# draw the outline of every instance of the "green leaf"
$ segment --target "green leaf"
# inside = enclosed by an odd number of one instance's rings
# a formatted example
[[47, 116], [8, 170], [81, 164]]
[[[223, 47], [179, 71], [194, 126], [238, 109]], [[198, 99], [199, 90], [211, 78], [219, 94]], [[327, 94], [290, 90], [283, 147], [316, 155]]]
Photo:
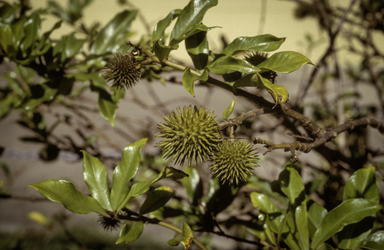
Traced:
[[114, 128], [115, 124], [116, 112], [117, 106], [113, 101], [109, 93], [104, 90], [100, 88], [98, 88], [99, 95], [98, 100], [98, 108], [100, 113], [102, 117], [108, 121]]
[[173, 238], [174, 239], [169, 240], [168, 243], [171, 246], [178, 246], [180, 243], [182, 239], [182, 234], [180, 233], [176, 233]]
[[184, 223], [183, 222], [182, 235], [181, 242], [184, 246], [185, 250], [188, 250], [192, 244], [193, 240], [193, 233], [191, 229], [188, 224]]
[[34, 85], [30, 86], [31, 96], [31, 97], [25, 100], [21, 107], [27, 110], [29, 110], [33, 109], [42, 103], [49, 101], [52, 101], [55, 97], [59, 89], [55, 88], [51, 88], [46, 85], [48, 84], [42, 84], [40, 85]]
[[112, 208], [110, 202], [108, 175], [106, 169], [104, 165], [98, 158], [94, 157], [83, 151], [83, 176], [84, 180], [88, 187], [92, 197], [98, 201], [103, 208], [112, 212]]
[[362, 244], [359, 246], [362, 247], [370, 249], [375, 249], [379, 250], [384, 249], [384, 231], [378, 231], [366, 238]]
[[115, 16], [100, 32], [96, 37], [90, 49], [90, 53], [95, 54], [102, 54], [108, 51], [110, 52], [118, 50], [122, 44], [126, 42], [129, 35], [129, 32], [132, 21], [135, 19], [137, 12], [136, 10], [131, 11], [125, 10]]
[[188, 53], [191, 58], [196, 69], [196, 70], [201, 71], [207, 66], [209, 54], [209, 46], [206, 34], [207, 34], [208, 27], [204, 26], [207, 29], [202, 31], [200, 30], [195, 34], [192, 35], [185, 39], [185, 43], [186, 49]]
[[316, 248], [322, 243], [333, 235], [340, 231], [347, 225], [358, 222], [365, 218], [365, 217], [370, 216], [378, 211], [382, 208], [381, 206], [372, 202], [372, 201], [360, 198], [347, 200], [329, 212], [324, 218], [320, 226], [316, 231], [313, 237], [312, 248]]
[[104, 216], [109, 218], [109, 216], [98, 202], [94, 198], [87, 196], [80, 192], [75, 188], [71, 182], [64, 180], [54, 180], [50, 179], [39, 183], [29, 185], [27, 186], [35, 189], [42, 195], [49, 200], [63, 204], [65, 208], [75, 213], [84, 214], [95, 212]]
[[180, 45], [176, 44], [172, 46], [167, 46], [163, 44], [162, 40], [159, 40], [155, 42], [153, 46], [154, 52], [156, 56], [161, 61], [168, 57], [169, 53], [173, 50], [177, 50], [179, 46]]
[[140, 208], [140, 215], [152, 212], [162, 207], [175, 195], [175, 191], [174, 191], [169, 187], [163, 186], [158, 188], [157, 188], [148, 195], [148, 196]]
[[285, 103], [288, 100], [289, 94], [286, 88], [285, 87], [280, 85], [274, 84], [267, 79], [263, 77], [258, 73], [254, 74], [248, 74], [244, 75], [241, 79], [237, 80], [233, 85], [233, 88], [245, 87], [246, 86], [251, 86], [259, 88], [266, 89], [275, 101], [275, 108], [277, 104]]
[[5, 52], [8, 54], [12, 51], [16, 51], [15, 50], [13, 42], [13, 32], [10, 24], [7, 24], [0, 22], [0, 43]]
[[276, 233], [278, 233], [281, 224], [284, 219], [284, 215], [282, 213], [271, 201], [266, 195], [255, 192], [252, 192], [250, 196], [251, 200], [252, 203], [255, 208], [259, 209], [259, 211], [267, 216], [267, 223], [272, 231]]
[[254, 66], [246, 61], [244, 60], [238, 59], [232, 56], [223, 56], [214, 61], [208, 65], [208, 69], [215, 74], [221, 75], [226, 74], [232, 73], [237, 71], [243, 73], [254, 73], [258, 71], [259, 69]]
[[240, 52], [245, 51], [253, 50], [254, 51], [263, 51], [265, 52], [277, 50], [285, 40], [285, 38], [279, 38], [269, 34], [263, 34], [265, 35], [260, 35], [252, 37], [239, 37], [234, 40], [226, 47], [223, 50], [220, 54], [225, 55], [233, 55]]
[[320, 225], [324, 218], [328, 212], [325, 208], [314, 202], [309, 206], [308, 213], [308, 229], [311, 240], [317, 229]]
[[193, 28], [196, 27], [195, 25], [201, 22], [207, 10], [217, 5], [218, 1], [216, 0], [191, 0], [187, 6], [181, 11], [179, 15], [175, 25], [171, 33], [170, 40], [170, 44], [171, 46], [185, 39], [184, 35], [189, 32], [193, 32]]
[[[375, 167], [370, 167], [357, 170], [351, 177], [347, 182], [344, 188], [343, 200], [346, 200], [356, 198], [364, 198], [373, 202], [379, 205], [380, 193], [376, 179], [375, 174]], [[346, 226], [342, 231], [338, 233], [338, 237], [339, 243], [338, 247], [344, 249], [353, 249], [358, 247], [368, 236], [371, 233], [375, 219], [372, 217], [365, 217], [362, 221]]]
[[344, 201], [349, 199], [358, 198], [363, 198], [368, 199], [377, 204], [379, 204], [380, 195], [380, 191], [376, 180], [375, 173], [375, 167], [368, 167], [370, 168], [365, 168], [357, 170], [354, 173], [347, 182], [344, 189], [343, 199]]
[[63, 36], [53, 49], [53, 55], [55, 56], [59, 54], [60, 56], [60, 61], [63, 63], [67, 62], [66, 61], [71, 59], [81, 51], [84, 43], [85, 43], [86, 39], [77, 39], [75, 36], [75, 32], [72, 33], [68, 35], [64, 36]]
[[154, 29], [152, 33], [151, 42], [152, 46], [156, 41], [163, 39], [164, 39], [165, 33], [166, 28], [171, 24], [174, 19], [178, 17], [181, 11], [181, 9], [177, 9], [173, 10], [163, 19], [158, 22]]
[[124, 201], [128, 194], [129, 188], [129, 183], [131, 179], [135, 176], [139, 167], [140, 162], [141, 158], [140, 151], [145, 145], [147, 141], [147, 137], [131, 144], [124, 148], [121, 161], [116, 167], [113, 173], [113, 183], [110, 197], [113, 211], [119, 211], [126, 205], [124, 204], [128, 201]]
[[120, 232], [118, 240], [117, 239], [116, 244], [123, 243], [123, 242], [128, 243], [132, 242], [138, 239], [142, 233], [143, 231], [144, 225], [142, 221], [132, 222], [134, 221], [129, 221], [127, 220], [124, 225]]
[[152, 180], [141, 181], [134, 184], [132, 186], [129, 192], [127, 198], [128, 196], [127, 200], [128, 202], [131, 198], [139, 196], [147, 192], [153, 184], [164, 178], [179, 179], [181, 179], [188, 176], [187, 174], [180, 170], [178, 170], [172, 167], [167, 166]]
[[[40, 17], [40, 13], [37, 11], [32, 14], [24, 24], [24, 40], [23, 38], [21, 45], [20, 43], [20, 48], [23, 52], [25, 51], [36, 44], [36, 41], [39, 35], [40, 29], [40, 24], [41, 22]], [[23, 56], [27, 56], [26, 54]]]
[[371, 234], [374, 225], [375, 219], [373, 216], [369, 216], [360, 221], [356, 223], [350, 224], [344, 227], [342, 231], [341, 231], [337, 234], [338, 242], [338, 248], [341, 249], [354, 249], [358, 248], [363, 241]]
[[230, 105], [224, 110], [223, 115], [223, 119], [226, 120], [229, 118], [233, 111], [235, 104], [235, 99], [233, 99]]
[[288, 165], [284, 169], [279, 176], [279, 182], [282, 192], [288, 197], [290, 202], [289, 207], [290, 213], [287, 214], [287, 224], [292, 238], [286, 238], [288, 239], [287, 243], [290, 243], [292, 249], [294, 245], [298, 245], [300, 249], [309, 249], [308, 217], [306, 203], [305, 188], [301, 178], [298, 172], [292, 167]]
[[186, 172], [189, 176], [189, 178], [185, 178], [181, 180], [181, 182], [187, 193], [189, 199], [194, 205], [199, 199], [200, 201], [203, 195], [203, 190], [202, 181], [198, 172], [195, 168], [190, 167], [185, 170]]
[[325, 243], [323, 243], [317, 248], [315, 249], [317, 250], [335, 250], [333, 247]]
[[195, 97], [194, 90], [195, 81], [199, 80], [203, 81], [207, 81], [209, 76], [208, 72], [206, 69], [201, 76], [197, 76], [191, 72], [190, 68], [188, 66], [184, 71], [182, 78], [182, 82], [185, 89], [194, 97]]
[[285, 51], [281, 52], [278, 52], [274, 54], [269, 58], [256, 66], [261, 69], [265, 69], [281, 73], [289, 73], [294, 71], [301, 67], [302, 65], [306, 64], [310, 64], [314, 65], [308, 58], [301, 54], [297, 52], [291, 51]]

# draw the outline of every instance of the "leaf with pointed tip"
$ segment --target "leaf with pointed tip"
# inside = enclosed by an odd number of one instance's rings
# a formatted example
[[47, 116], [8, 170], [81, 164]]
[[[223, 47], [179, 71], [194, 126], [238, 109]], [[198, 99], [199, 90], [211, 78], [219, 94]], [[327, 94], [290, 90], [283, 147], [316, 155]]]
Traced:
[[256, 66], [258, 68], [262, 69], [266, 69], [280, 73], [288, 73], [292, 72], [296, 70], [305, 64], [309, 64], [314, 65], [308, 58], [301, 54], [297, 52], [291, 51], [284, 51], [282, 52], [278, 52], [274, 54], [266, 60]]
[[182, 82], [185, 89], [194, 97], [195, 97], [194, 91], [195, 81], [199, 80], [203, 81], [207, 81], [209, 76], [208, 74], [208, 70], [206, 70], [199, 76], [194, 75], [191, 71], [189, 67], [187, 67], [184, 71], [182, 78]]
[[88, 187], [92, 197], [98, 201], [103, 208], [112, 212], [112, 208], [110, 203], [110, 199], [108, 179], [106, 168], [102, 162], [97, 158], [90, 155], [83, 150], [83, 176], [84, 180]]
[[355, 199], [350, 199], [345, 201], [335, 208], [329, 212], [324, 218], [321, 224], [314, 234], [312, 243], [311, 247], [316, 249], [318, 246], [333, 235], [340, 231], [346, 226], [353, 223], [356, 223], [367, 217], [372, 215], [381, 209], [383, 207], [369, 200], [360, 198]]
[[109, 218], [109, 216], [98, 202], [94, 198], [85, 195], [77, 190], [71, 182], [64, 180], [54, 180], [50, 179], [39, 183], [29, 185], [27, 186], [35, 189], [46, 198], [54, 202], [57, 202], [63, 204], [65, 208], [75, 213], [84, 214], [95, 212], [104, 216]]
[[131, 178], [135, 176], [138, 170], [141, 159], [140, 151], [145, 145], [147, 141], [147, 138], [144, 138], [133, 143], [124, 148], [121, 161], [116, 167], [113, 173], [113, 182], [110, 197], [113, 211], [119, 211], [125, 206], [126, 200], [125, 200], [128, 195], [129, 187]]
[[232, 113], [235, 105], [235, 100], [236, 99], [232, 100], [231, 104], [224, 110], [223, 115], [223, 119], [226, 120], [227, 120]]
[[98, 92], [99, 92], [98, 105], [99, 112], [103, 118], [107, 120], [113, 127], [115, 126], [115, 122], [117, 105], [113, 102], [112, 98], [108, 92], [103, 89], [99, 88], [97, 88]]
[[130, 27], [132, 22], [135, 18], [137, 14], [138, 10], [127, 11], [129, 10], [124, 10], [113, 18], [96, 36], [94, 41], [90, 49], [90, 53], [99, 55], [104, 53], [108, 51], [115, 51], [119, 49], [122, 46], [120, 45], [125, 43], [129, 35]]
[[260, 35], [252, 37], [239, 37], [235, 39], [229, 44], [223, 50], [220, 54], [225, 55], [233, 55], [240, 52], [253, 50], [254, 51], [261, 51], [265, 52], [277, 50], [285, 40], [285, 38], [279, 38], [269, 34], [263, 34], [265, 35]]
[[244, 60], [239, 59], [232, 56], [223, 56], [212, 62], [207, 66], [209, 70], [215, 74], [222, 75], [232, 73], [238, 71], [236, 72], [247, 73], [254, 73], [258, 71], [259, 69], [251, 64]]
[[151, 42], [152, 46], [156, 41], [163, 39], [164, 39], [165, 33], [166, 28], [171, 24], [174, 19], [178, 17], [181, 11], [181, 9], [177, 9], [173, 10], [163, 19], [158, 22], [155, 27], [152, 33]]
[[180, 13], [177, 20], [175, 25], [171, 33], [170, 40], [170, 44], [171, 46], [175, 44], [180, 42], [186, 38], [185, 35], [189, 32], [193, 32], [193, 28], [197, 28], [195, 25], [201, 22], [207, 10], [217, 5], [218, 0], [192, 0]]
[[148, 196], [140, 208], [140, 215], [152, 212], [162, 207], [175, 195], [175, 191], [174, 191], [169, 187], [163, 186], [158, 188], [157, 188], [148, 195]]
[[138, 239], [142, 233], [143, 231], [144, 225], [142, 221], [132, 222], [134, 221], [129, 221], [127, 220], [124, 225], [120, 232], [118, 240], [117, 239], [116, 244], [123, 243], [123, 242], [128, 243], [132, 242]]

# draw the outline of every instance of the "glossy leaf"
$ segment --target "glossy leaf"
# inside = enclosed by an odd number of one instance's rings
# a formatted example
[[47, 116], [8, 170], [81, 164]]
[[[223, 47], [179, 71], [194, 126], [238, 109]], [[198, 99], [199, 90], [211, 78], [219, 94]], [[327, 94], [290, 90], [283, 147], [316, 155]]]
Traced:
[[39, 183], [29, 185], [27, 186], [35, 189], [42, 195], [49, 200], [63, 204], [65, 208], [75, 213], [84, 214], [95, 212], [104, 216], [109, 218], [109, 216], [98, 202], [94, 198], [85, 195], [77, 190], [71, 182], [64, 180], [54, 180], [50, 179]]
[[191, 72], [190, 68], [188, 66], [184, 71], [182, 78], [182, 82], [185, 89], [194, 97], [195, 97], [194, 91], [195, 81], [199, 80], [203, 81], [207, 81], [209, 76], [207, 70], [203, 72], [204, 73], [200, 76], [197, 76]]
[[13, 39], [13, 32], [10, 24], [7, 24], [0, 22], [0, 43], [2, 47], [7, 54], [9, 54], [10, 51], [14, 50]]
[[32, 14], [24, 24], [24, 28], [23, 26], [24, 32], [24, 39], [23, 39], [21, 44], [20, 45], [20, 50], [25, 51], [36, 44], [40, 31], [40, 21], [41, 23], [40, 17], [40, 13], [37, 11]]
[[153, 184], [164, 178], [179, 179], [181, 179], [189, 176], [183, 172], [183, 171], [175, 169], [176, 168], [166, 166], [156, 177], [152, 180], [141, 181], [134, 184], [132, 186], [126, 198], [127, 202], [132, 198], [139, 196], [147, 192]]
[[124, 225], [120, 232], [118, 240], [117, 239], [116, 244], [123, 243], [129, 243], [134, 241], [138, 239], [142, 233], [144, 228], [144, 225], [142, 221], [132, 222], [134, 221], [129, 221], [127, 220]]
[[308, 213], [308, 229], [311, 240], [317, 229], [320, 225], [322, 221], [328, 212], [325, 208], [314, 202], [309, 206]]
[[65, 36], [63, 36], [53, 49], [53, 56], [60, 55], [59, 58], [62, 63], [66, 62], [66, 61], [71, 59], [81, 51], [84, 43], [87, 40], [83, 39], [79, 39], [75, 38], [75, 32], [74, 32], [69, 35]]
[[148, 196], [140, 208], [140, 214], [144, 214], [152, 212], [162, 207], [175, 195], [175, 191], [174, 191], [169, 187], [162, 186], [162, 187], [157, 188], [148, 195]]
[[363, 241], [370, 235], [373, 229], [374, 225], [375, 219], [373, 216], [369, 216], [360, 221], [356, 223], [350, 224], [346, 226], [338, 233], [337, 232], [338, 244], [338, 248], [341, 249], [354, 249], [358, 248]]
[[207, 31], [203, 30], [205, 31], [200, 31], [193, 35], [192, 35], [185, 39], [185, 43], [186, 49], [193, 62], [194, 66], [195, 66], [196, 70], [201, 71], [207, 66], [209, 54], [209, 46], [206, 34], [207, 34]]
[[322, 243], [333, 235], [340, 231], [347, 225], [358, 222], [365, 218], [365, 217], [370, 216], [378, 211], [382, 208], [380, 205], [376, 204], [369, 200], [358, 198], [354, 199], [350, 199], [345, 201], [334, 209], [328, 212], [328, 213], [324, 218], [320, 226], [314, 234], [312, 244], [312, 248], [316, 248]]
[[252, 192], [250, 196], [251, 200], [252, 203], [255, 208], [259, 209], [260, 212], [266, 215], [268, 219], [267, 222], [270, 228], [273, 232], [278, 233], [281, 224], [284, 219], [284, 216], [278, 208], [271, 201], [266, 195], [255, 192]]
[[357, 170], [353, 174], [347, 182], [344, 189], [343, 200], [346, 200], [356, 198], [363, 198], [368, 199], [378, 204], [380, 197], [380, 191], [376, 180], [375, 173], [375, 167], [368, 167], [370, 168], [365, 168]]
[[125, 43], [129, 35], [130, 27], [133, 20], [135, 19], [137, 12], [136, 10], [131, 11], [125, 10], [115, 16], [100, 32], [96, 37], [90, 49], [90, 53], [95, 54], [102, 54], [108, 51], [114, 51], [118, 50], [121, 45]]
[[184, 171], [190, 176], [187, 178], [185, 178], [181, 180], [181, 182], [187, 193], [189, 199], [193, 204], [202, 198], [203, 194], [203, 190], [202, 181], [198, 172], [196, 168], [188, 168]]
[[94, 157], [83, 151], [83, 178], [88, 187], [92, 197], [98, 201], [103, 208], [112, 212], [112, 208], [110, 202], [109, 185], [108, 180], [108, 176], [106, 168], [102, 162], [98, 158]]
[[218, 1], [216, 0], [191, 0], [188, 4], [180, 13], [173, 29], [170, 36], [170, 44], [171, 46], [185, 39], [184, 35], [189, 32], [193, 32], [193, 27], [201, 22], [207, 10], [217, 5]]
[[168, 57], [169, 53], [173, 50], [177, 50], [179, 46], [180, 45], [176, 44], [172, 46], [168, 46], [164, 45], [162, 41], [160, 40], [159, 40], [155, 42], [153, 46], [154, 52], [156, 56], [161, 61]]
[[235, 39], [226, 47], [224, 49], [220, 54], [225, 55], [233, 55], [240, 52], [253, 50], [254, 51], [261, 51], [265, 52], [277, 50], [285, 40], [285, 38], [279, 38], [269, 34], [263, 34], [265, 35], [260, 35], [252, 37], [239, 37]]
[[214, 61], [208, 65], [209, 70], [215, 74], [222, 75], [232, 73], [238, 71], [236, 72], [247, 73], [254, 73], [258, 71], [259, 69], [254, 66], [246, 61], [230, 56], [223, 56]]
[[177, 9], [173, 10], [163, 19], [158, 22], [154, 29], [152, 33], [151, 41], [152, 45], [157, 41], [163, 39], [165, 35], [165, 31], [167, 27], [171, 24], [174, 19], [178, 17], [181, 11], [181, 9]]
[[98, 109], [102, 117], [108, 121], [112, 126], [115, 126], [115, 122], [117, 105], [114, 103], [109, 93], [102, 89], [98, 89], [99, 93], [98, 102]]
[[235, 104], [235, 100], [236, 99], [232, 100], [231, 104], [224, 110], [223, 115], [223, 119], [226, 120], [229, 118], [233, 111]]
[[290, 202], [289, 207], [290, 212], [289, 215], [287, 213], [287, 223], [290, 233], [292, 237], [287, 237], [288, 241], [287, 242], [292, 248], [297, 245], [301, 249], [309, 249], [308, 217], [307, 212], [305, 192], [305, 188], [301, 178], [298, 172], [292, 167], [288, 165], [279, 175], [279, 182], [282, 192], [288, 197]]
[[25, 100], [25, 102], [20, 107], [26, 109], [24, 110], [29, 110], [33, 109], [42, 103], [52, 101], [55, 97], [58, 91], [58, 89], [54, 89], [47, 86], [47, 84], [43, 84], [39, 85], [33, 85], [30, 87], [31, 93], [32, 94], [30, 98]]
[[292, 72], [296, 70], [305, 64], [313, 64], [308, 58], [301, 54], [297, 52], [291, 51], [285, 51], [281, 52], [278, 52], [274, 54], [266, 60], [256, 66], [261, 69], [266, 69], [277, 72], [282, 73], [288, 73]]
[[185, 249], [186, 250], [188, 250], [192, 244], [193, 240], [193, 233], [191, 229], [188, 224], [184, 223], [183, 222], [182, 234], [181, 243], [184, 245]]
[[359, 246], [369, 249], [375, 249], [379, 250], [384, 249], [384, 231], [378, 231], [366, 238], [362, 244]]
[[116, 167], [113, 173], [113, 183], [110, 196], [113, 211], [120, 211], [122, 207], [124, 207], [126, 202], [125, 199], [128, 195], [129, 187], [130, 180], [135, 176], [139, 167], [140, 162], [141, 158], [140, 150], [144, 147], [147, 141], [147, 137], [131, 144], [124, 148], [121, 161]]
[[[379, 188], [376, 180], [374, 167], [370, 167], [357, 170], [354, 173], [347, 182], [344, 188], [343, 200], [346, 200], [356, 198], [364, 198], [370, 200], [375, 203], [379, 205], [380, 193]], [[361, 221], [347, 226], [340, 232], [337, 235], [339, 242], [338, 247], [344, 249], [352, 249], [356, 248], [360, 245], [362, 241], [366, 239], [372, 230], [375, 219], [372, 217], [366, 217]]]
[[275, 106], [274, 107], [279, 104], [284, 103], [288, 100], [289, 94], [287, 90], [284, 86], [280, 85], [274, 84], [267, 79], [263, 77], [258, 73], [254, 74], [248, 74], [244, 75], [241, 79], [237, 80], [233, 85], [233, 88], [237, 88], [242, 87], [251, 86], [263, 89], [266, 89], [272, 97], [275, 102]]

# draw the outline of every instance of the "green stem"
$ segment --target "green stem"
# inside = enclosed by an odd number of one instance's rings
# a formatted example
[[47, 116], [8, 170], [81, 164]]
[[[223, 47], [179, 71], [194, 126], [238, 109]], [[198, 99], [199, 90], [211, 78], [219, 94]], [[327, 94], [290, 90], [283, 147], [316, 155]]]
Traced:
[[[161, 226], [165, 227], [174, 231], [181, 234], [182, 232], [182, 230], [181, 229], [170, 224], [163, 221], [159, 221], [157, 224]], [[203, 250], [207, 250], [207, 248], [200, 242], [194, 237], [193, 238], [194, 243], [195, 243], [199, 248]]]

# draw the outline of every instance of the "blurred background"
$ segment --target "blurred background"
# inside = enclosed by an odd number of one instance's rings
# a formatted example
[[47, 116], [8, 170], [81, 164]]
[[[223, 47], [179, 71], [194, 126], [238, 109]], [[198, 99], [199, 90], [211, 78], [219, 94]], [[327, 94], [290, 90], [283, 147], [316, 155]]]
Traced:
[[[66, 216], [66, 227], [76, 226], [80, 232], [83, 227], [91, 228], [89, 235], [83, 237], [106, 237], [105, 244], [113, 246], [118, 231], [103, 233], [98, 229], [96, 215], [81, 216], [69, 213], [59, 204], [45, 201], [34, 189], [26, 188], [27, 185], [49, 179], [68, 179], [80, 190], [86, 193], [87, 189], [82, 177], [82, 162], [78, 155], [67, 152], [59, 152], [57, 159], [50, 161], [41, 161], [41, 151], [43, 147], [21, 141], [22, 137], [32, 135], [30, 131], [16, 124], [20, 117], [18, 113], [12, 112], [0, 121], [0, 145], [5, 148], [1, 158], [2, 169], [11, 169], [11, 173], [0, 172], [0, 180], [7, 180], [7, 187], [16, 199], [0, 200], [0, 232], [15, 232], [21, 235], [36, 230], [43, 230], [44, 227], [29, 218], [31, 211], [38, 211], [48, 217]], [[104, 135], [99, 144], [104, 156], [110, 160], [106, 164], [112, 166], [118, 159], [123, 148], [130, 143], [144, 136], [150, 137], [150, 142], [144, 150], [148, 153], [157, 153], [155, 133], [149, 134], [149, 131], [156, 131], [156, 124], [164, 114], [178, 106], [193, 104], [203, 105], [214, 112], [219, 118], [232, 99], [236, 99], [236, 112], [252, 109], [252, 104], [220, 89], [214, 90], [196, 87], [194, 99], [182, 86], [167, 81], [165, 86], [157, 82], [138, 84], [131, 92], [127, 92], [117, 111], [117, 126], [113, 129], [97, 112], [90, 115], [94, 124]], [[306, 55], [315, 65], [319, 62], [327, 49], [329, 38], [326, 32], [320, 26], [317, 18], [296, 19], [294, 15], [298, 1], [264, 0], [219, 0], [219, 4], [208, 11], [203, 21], [206, 26], [220, 26], [208, 33], [211, 50], [219, 51], [223, 45], [240, 36], [253, 36], [261, 34], [269, 34], [287, 38], [278, 51], [296, 51]], [[131, 28], [132, 36], [131, 43], [138, 44], [143, 37], [149, 36], [157, 22], [166, 16], [171, 10], [184, 7], [189, 0], [129, 0], [123, 6], [117, 1], [93, 0], [91, 4], [85, 8], [83, 19], [84, 23], [90, 26], [98, 22], [102, 27], [124, 8], [140, 10], [139, 15], [133, 23]], [[286, 86], [290, 94], [290, 103], [295, 103], [312, 70], [311, 66], [307, 65], [292, 74], [279, 76], [277, 82]], [[272, 152], [267, 160], [262, 157], [261, 168], [257, 169], [258, 176], [272, 180], [276, 179], [282, 165], [289, 156], [283, 152]], [[361, 57], [348, 51], [349, 40], [342, 37], [335, 41], [335, 47], [339, 49], [338, 60], [341, 65], [348, 65], [352, 68], [360, 67]], [[359, 89], [359, 105], [378, 106], [377, 117], [383, 119], [381, 103], [375, 86], [368, 84]], [[323, 100], [315, 100], [312, 96], [322, 88], [326, 88], [328, 102], [335, 103], [335, 90], [336, 80], [330, 79], [327, 85], [319, 80], [318, 85], [310, 89], [302, 102], [324, 105]], [[276, 123], [276, 118], [267, 116], [253, 126], [261, 129], [257, 132], [264, 138], [282, 142], [291, 139], [282, 130], [279, 136], [273, 136], [265, 129]], [[168, 245], [162, 238], [171, 239], [174, 233], [152, 226], [144, 229], [144, 237], [147, 236], [156, 243], [159, 249], [168, 249]], [[368, 145], [384, 150], [384, 139], [375, 130], [369, 130]], [[179, 50], [171, 54], [171, 59], [182, 62], [187, 65], [192, 65], [182, 44]], [[384, 54], [384, 41], [383, 32], [371, 34], [379, 51]], [[67, 23], [53, 33], [59, 39], [62, 35], [71, 33], [73, 28]], [[58, 19], [48, 15], [42, 25], [43, 31], [48, 30]], [[47, 0], [30, 0], [33, 9], [47, 8]], [[325, 160], [314, 152], [310, 157], [313, 165], [323, 166]], [[334, 0], [331, 5], [346, 9], [351, 2], [345, 0]], [[230, 242], [220, 237], [216, 244], [223, 249], [231, 249]], [[180, 84], [182, 73], [165, 73], [165, 81], [175, 77]], [[349, 80], [343, 83], [345, 92], [356, 90]], [[88, 93], [84, 98], [84, 103], [95, 102], [95, 95]], [[63, 136], [72, 131], [67, 126], [62, 126], [59, 131]], [[0, 75], [9, 73], [9, 67], [0, 65]], [[142, 242], [132, 243], [132, 249], [146, 246]], [[271, 102], [271, 98], [266, 92], [259, 93]], [[308, 156], [303, 153], [298, 157], [305, 162]], [[355, 4], [351, 12], [358, 10], [359, 5]], [[67, 1], [58, 1], [62, 6], [66, 6]], [[312, 114], [311, 110], [305, 109], [306, 115]], [[167, 104], [156, 109], [158, 103]], [[0, 79], [1, 86], [4, 86], [4, 79]], [[35, 197], [35, 199], [24, 199], [24, 197]], [[266, 151], [260, 146], [260, 152]], [[121, 249], [117, 246], [109, 249]], [[10, 3], [17, 1], [4, 1]]]

